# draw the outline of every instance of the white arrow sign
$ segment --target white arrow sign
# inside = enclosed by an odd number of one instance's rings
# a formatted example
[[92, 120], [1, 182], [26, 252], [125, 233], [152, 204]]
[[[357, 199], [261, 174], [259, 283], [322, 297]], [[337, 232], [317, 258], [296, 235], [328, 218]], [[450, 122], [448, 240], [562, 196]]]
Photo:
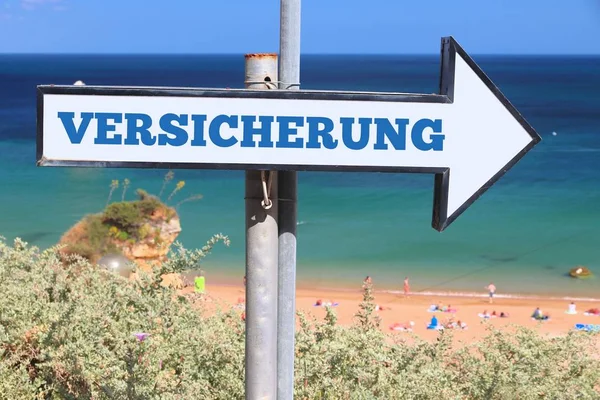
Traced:
[[539, 136], [453, 38], [442, 38], [441, 94], [429, 94], [221, 89], [66, 86], [38, 86], [38, 166], [137, 167], [365, 171], [435, 173], [433, 227], [441, 231], [446, 227], [540, 140]]

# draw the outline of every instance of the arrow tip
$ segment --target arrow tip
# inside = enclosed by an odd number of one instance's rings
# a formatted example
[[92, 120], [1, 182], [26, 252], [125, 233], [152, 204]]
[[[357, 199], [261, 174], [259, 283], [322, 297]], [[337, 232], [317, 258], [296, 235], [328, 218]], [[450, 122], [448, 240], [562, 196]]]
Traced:
[[442, 71], [440, 87], [441, 93], [448, 96], [454, 105], [453, 113], [447, 136], [448, 148], [452, 155], [449, 170], [435, 175], [434, 208], [432, 223], [433, 228], [441, 232], [446, 228], [539, 142], [541, 138], [534, 129], [522, 116], [479, 67], [451, 36], [442, 39]]

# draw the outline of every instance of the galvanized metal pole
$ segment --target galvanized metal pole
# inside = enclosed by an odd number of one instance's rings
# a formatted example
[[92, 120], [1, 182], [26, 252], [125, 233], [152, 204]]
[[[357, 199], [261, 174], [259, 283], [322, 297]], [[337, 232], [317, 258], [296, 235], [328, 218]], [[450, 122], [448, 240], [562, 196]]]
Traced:
[[[278, 209], [277, 174], [273, 171], [264, 174], [260, 171], [246, 171], [245, 180], [246, 244], [246, 327], [245, 350], [245, 399], [250, 400], [275, 400], [277, 393], [277, 296], [278, 274]], [[260, 89], [275, 88], [278, 77], [276, 54], [249, 54], [245, 56], [246, 87]], [[267, 209], [263, 208], [265, 186], [272, 205]], [[255, 126], [258, 130], [260, 122], [256, 121]]]
[[[278, 334], [277, 338], [278, 380], [277, 396], [278, 400], [293, 400], [294, 386], [295, 323], [296, 308], [295, 304], [296, 288], [296, 264], [297, 242], [296, 237], [297, 215], [297, 175], [295, 171], [279, 171], [278, 180], [279, 190], [279, 258], [278, 299]], [[299, 90], [300, 74], [300, 38], [301, 16], [301, 0], [281, 0], [280, 7], [280, 34], [279, 89]]]

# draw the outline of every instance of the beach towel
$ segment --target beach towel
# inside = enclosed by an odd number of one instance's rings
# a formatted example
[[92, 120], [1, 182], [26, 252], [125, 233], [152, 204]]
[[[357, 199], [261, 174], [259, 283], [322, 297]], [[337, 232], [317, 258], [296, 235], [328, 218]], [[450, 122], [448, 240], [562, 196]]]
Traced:
[[413, 331], [412, 328], [400, 327], [398, 327], [390, 326], [390, 330], [402, 332], [411, 332]]
[[[566, 313], [565, 314], [575, 315], [579, 313], [576, 311], [572, 311], [568, 310], [564, 312]], [[585, 316], [585, 313], [584, 314]]]
[[479, 313], [478, 315], [480, 318], [484, 318], [488, 319], [493, 317], [492, 316], [488, 314]]
[[531, 317], [531, 320], [536, 321], [549, 321], [550, 319], [550, 317], [545, 316], [541, 318], [539, 318]]
[[441, 325], [435, 325], [437, 326], [428, 325], [427, 328], [429, 330], [442, 330], [445, 328]]
[[461, 325], [458, 325], [458, 323], [454, 323], [450, 325], [445, 326], [447, 327], [445, 328], [448, 329], [464, 330], [468, 329], [468, 327], [466, 323], [461, 323]]
[[583, 315], [586, 316], [600, 316], [600, 314], [591, 313], [587, 312], [584, 312]]
[[600, 325], [596, 324], [576, 324], [575, 327], [576, 330], [584, 331], [589, 332], [593, 331], [596, 332], [600, 331]]
[[453, 308], [451, 309], [440, 309], [435, 306], [430, 306], [427, 310], [427, 312], [433, 313], [438, 312], [450, 313], [454, 313], [458, 311], [458, 310]]

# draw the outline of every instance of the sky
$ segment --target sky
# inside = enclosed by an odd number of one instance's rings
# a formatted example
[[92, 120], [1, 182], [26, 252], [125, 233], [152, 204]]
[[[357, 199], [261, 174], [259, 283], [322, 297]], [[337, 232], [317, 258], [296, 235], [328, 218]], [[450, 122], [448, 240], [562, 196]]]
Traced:
[[[438, 54], [440, 37], [452, 35], [468, 52], [475, 54], [600, 54], [600, 0], [316, 0], [304, 0], [302, 6], [301, 53], [329, 53]], [[230, 53], [277, 52], [279, 44], [279, 0], [0, 0], [0, 53]]]

